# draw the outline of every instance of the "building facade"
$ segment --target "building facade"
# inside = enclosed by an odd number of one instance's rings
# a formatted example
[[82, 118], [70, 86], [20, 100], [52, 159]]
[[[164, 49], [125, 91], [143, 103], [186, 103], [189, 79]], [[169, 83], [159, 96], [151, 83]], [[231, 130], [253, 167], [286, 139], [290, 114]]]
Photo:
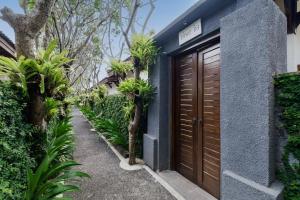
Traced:
[[297, 49], [300, 45], [296, 43], [299, 38], [297, 23], [286, 19], [299, 13], [290, 13], [291, 6], [286, 3], [290, 1], [254, 0], [201, 0], [154, 37], [160, 49], [160, 53], [157, 57], [155, 65], [149, 69], [149, 80], [157, 88], [157, 92], [149, 108], [148, 115], [148, 127], [147, 132], [144, 136], [144, 160], [149, 167], [158, 171], [171, 170], [175, 171], [207, 192], [217, 199], [228, 200], [265, 200], [281, 199], [283, 187], [276, 179], [275, 175], [277, 147], [279, 139], [275, 129], [273, 75], [289, 71], [296, 71], [299, 57]]
[[[14, 43], [2, 32], [0, 30], [0, 56], [3, 56], [12, 58], [16, 58], [16, 54], [15, 47]], [[5, 76], [0, 76], [0, 80], [5, 80], [8, 78]]]
[[3, 56], [15, 58], [16, 56], [15, 46], [11, 40], [3, 33], [0, 30], [0, 55]]

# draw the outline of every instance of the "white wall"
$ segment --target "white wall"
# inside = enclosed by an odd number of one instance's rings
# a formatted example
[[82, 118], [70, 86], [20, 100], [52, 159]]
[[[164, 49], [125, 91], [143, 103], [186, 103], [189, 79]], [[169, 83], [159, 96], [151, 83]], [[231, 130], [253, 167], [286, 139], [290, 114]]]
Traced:
[[[296, 31], [296, 34], [289, 34], [287, 37], [287, 71], [289, 72], [293, 72], [297, 71], [297, 65], [300, 65], [300, 25], [299, 25]], [[298, 13], [300, 10], [300, 2], [298, 2], [297, 7]]]
[[107, 86], [107, 89], [108, 95], [114, 95], [119, 93], [115, 84], [111, 84], [113, 85], [111, 87]]
[[297, 71], [297, 65], [300, 65], [300, 27], [299, 25], [296, 31], [296, 34], [289, 34], [287, 37], [287, 71], [289, 72], [293, 72]]

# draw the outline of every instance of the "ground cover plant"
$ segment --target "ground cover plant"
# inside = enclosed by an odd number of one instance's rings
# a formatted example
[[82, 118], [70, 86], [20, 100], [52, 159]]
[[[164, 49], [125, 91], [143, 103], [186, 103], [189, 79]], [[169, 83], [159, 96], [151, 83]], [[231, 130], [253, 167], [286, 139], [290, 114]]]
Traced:
[[89, 175], [80, 171], [71, 170], [70, 168], [79, 164], [71, 159], [72, 153], [74, 146], [74, 141], [72, 131], [72, 127], [70, 123], [70, 117], [67, 117], [63, 120], [56, 120], [52, 122], [48, 132], [49, 137], [45, 155], [42, 161], [34, 173], [31, 169], [28, 172], [28, 185], [25, 197], [26, 200], [36, 200], [43, 199], [48, 200], [53, 199], [57, 199], [57, 195], [63, 194], [67, 192], [71, 192], [79, 190], [79, 187], [73, 184], [69, 184], [70, 181], [85, 177], [89, 177]]
[[288, 137], [286, 146], [284, 148], [284, 152], [282, 157], [282, 161], [283, 165], [278, 174], [279, 179], [283, 182], [285, 186], [284, 193], [284, 200], [300, 200], [300, 73], [287, 73], [275, 77], [275, 85], [277, 89], [277, 93], [276, 100], [281, 109], [280, 116], [280, 122], [281, 120], [280, 128], [287, 132]]

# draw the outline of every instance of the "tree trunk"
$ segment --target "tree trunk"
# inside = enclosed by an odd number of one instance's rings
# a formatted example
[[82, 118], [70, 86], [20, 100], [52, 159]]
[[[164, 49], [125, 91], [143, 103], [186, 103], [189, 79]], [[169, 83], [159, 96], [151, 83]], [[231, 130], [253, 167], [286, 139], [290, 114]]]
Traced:
[[[133, 165], [136, 164], [136, 154], [135, 156], [136, 143], [137, 133], [141, 118], [142, 110], [142, 99], [140, 98], [138, 93], [137, 92], [134, 98], [135, 107], [135, 111], [133, 119], [130, 123], [129, 126], [128, 130], [129, 132], [129, 165]], [[140, 80], [140, 65], [139, 61], [135, 59], [134, 61], [135, 71], [134, 77], [136, 81]]]
[[133, 120], [130, 122], [128, 130], [129, 130], [129, 165], [133, 165], [136, 164], [136, 156], [135, 154], [137, 133], [141, 118], [142, 110], [142, 102], [140, 98], [136, 97], [135, 108], [135, 112]]
[[40, 88], [39, 84], [41, 80], [40, 79], [39, 75], [37, 75], [28, 80], [28, 94], [29, 98], [28, 105], [27, 116], [28, 122], [42, 129], [45, 127], [43, 125], [44, 121], [44, 100], [41, 93], [40, 92]]
[[24, 56], [27, 58], [33, 58], [35, 57], [34, 50], [35, 41], [35, 37], [30, 37], [32, 36], [28, 35], [22, 31], [15, 30], [16, 47], [17, 57]]

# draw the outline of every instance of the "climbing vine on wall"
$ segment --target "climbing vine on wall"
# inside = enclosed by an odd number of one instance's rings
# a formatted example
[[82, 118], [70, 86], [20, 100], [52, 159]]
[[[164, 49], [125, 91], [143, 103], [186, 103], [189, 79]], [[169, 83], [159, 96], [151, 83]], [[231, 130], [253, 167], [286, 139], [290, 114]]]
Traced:
[[284, 152], [282, 156], [282, 160], [283, 166], [280, 170], [279, 174], [279, 178], [285, 186], [284, 195], [285, 200], [300, 200], [300, 73], [285, 73], [287, 74], [282, 74], [275, 77], [275, 85], [277, 89], [276, 101], [279, 106], [281, 111], [280, 116], [281, 127], [287, 132], [288, 136], [287, 144], [284, 148]]

